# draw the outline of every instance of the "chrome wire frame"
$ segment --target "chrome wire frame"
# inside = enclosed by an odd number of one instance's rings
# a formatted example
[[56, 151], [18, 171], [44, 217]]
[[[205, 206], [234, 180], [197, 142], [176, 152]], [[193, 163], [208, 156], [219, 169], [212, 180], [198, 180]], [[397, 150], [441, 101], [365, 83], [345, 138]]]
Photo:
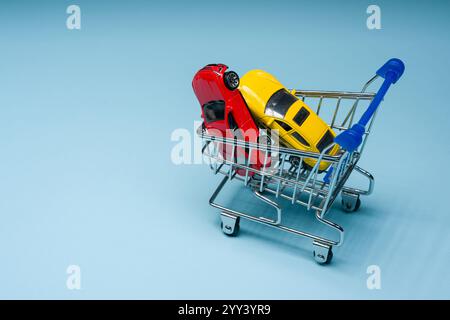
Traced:
[[[330, 156], [325, 153], [335, 145], [332, 144], [320, 153], [307, 152], [290, 148], [251, 143], [240, 140], [217, 137], [208, 134], [202, 125], [197, 131], [203, 142], [202, 152], [214, 173], [225, 175], [209, 200], [210, 205], [221, 210], [222, 214], [243, 218], [260, 223], [297, 235], [312, 239], [316, 243], [323, 244], [329, 246], [340, 246], [344, 239], [344, 229], [336, 223], [324, 217], [332, 206], [339, 193], [355, 196], [368, 195], [372, 192], [374, 184], [374, 178], [369, 172], [361, 168], [357, 164], [373, 125], [374, 116], [368, 126], [361, 145], [358, 149], [351, 153], [342, 150], [335, 156]], [[334, 108], [329, 126], [338, 133], [351, 127], [360, 101], [371, 101], [376, 93], [367, 93], [366, 89], [377, 79], [376, 75], [366, 83], [361, 92], [319, 91], [291, 90], [293, 94], [303, 100], [311, 98], [319, 99], [315, 111], [319, 116], [324, 106], [324, 101], [335, 101]], [[274, 215], [271, 219], [257, 215], [244, 212], [217, 203], [216, 200], [226, 183], [233, 180], [238, 181], [249, 187], [257, 198], [274, 209]], [[316, 235], [282, 224], [282, 210], [279, 199], [284, 199], [304, 207], [308, 210], [314, 210], [316, 219], [321, 223], [338, 232], [338, 239], [331, 239]], [[369, 179], [369, 185], [367, 189], [360, 189], [344, 185], [354, 170]], [[253, 152], [261, 152], [266, 155], [270, 152], [277, 157], [272, 157], [270, 165], [266, 156], [260, 169], [249, 164]], [[341, 123], [337, 122], [342, 100], [352, 100], [353, 104]], [[246, 148], [248, 157], [245, 163], [239, 163], [235, 156], [237, 148]], [[324, 177], [328, 173], [319, 171], [319, 165], [322, 160], [330, 164], [328, 170], [329, 176], [326, 183]], [[313, 168], [303, 166], [305, 158], [317, 160]], [[223, 156], [220, 146], [227, 146], [231, 152], [231, 156]]]

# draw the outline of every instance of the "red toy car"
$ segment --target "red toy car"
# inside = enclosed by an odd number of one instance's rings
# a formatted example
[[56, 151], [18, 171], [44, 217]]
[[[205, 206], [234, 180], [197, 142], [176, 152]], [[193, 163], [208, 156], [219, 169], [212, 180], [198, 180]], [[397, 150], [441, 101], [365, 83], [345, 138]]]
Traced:
[[[239, 77], [235, 71], [227, 71], [228, 67], [223, 64], [209, 64], [197, 72], [193, 79], [192, 84], [194, 92], [200, 102], [204, 124], [208, 134], [232, 139], [235, 138], [253, 143], [257, 143], [259, 138], [259, 129], [253, 119], [244, 99], [238, 89], [239, 85]], [[252, 151], [251, 162], [251, 167], [259, 170], [263, 166], [264, 160], [264, 153]], [[238, 147], [235, 152], [236, 161], [240, 164], [245, 164], [248, 157], [249, 149]], [[223, 158], [231, 161], [232, 150], [222, 150], [232, 148], [221, 145]], [[236, 172], [241, 175], [245, 175], [245, 170], [241, 169]], [[270, 160], [267, 159], [266, 167], [270, 165]], [[253, 175], [253, 171], [248, 174]]]

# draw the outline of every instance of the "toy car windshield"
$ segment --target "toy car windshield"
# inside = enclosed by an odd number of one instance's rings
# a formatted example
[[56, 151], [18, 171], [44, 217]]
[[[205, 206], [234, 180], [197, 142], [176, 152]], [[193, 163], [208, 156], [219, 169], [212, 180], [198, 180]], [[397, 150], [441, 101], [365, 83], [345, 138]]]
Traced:
[[283, 119], [285, 116], [291, 105], [295, 103], [298, 99], [294, 96], [284, 89], [280, 89], [274, 93], [268, 101], [266, 105], [265, 112], [266, 115], [276, 117]]
[[215, 121], [224, 120], [225, 107], [225, 103], [221, 100], [216, 100], [218, 101], [212, 101], [205, 104], [203, 108], [206, 122], [213, 122]]

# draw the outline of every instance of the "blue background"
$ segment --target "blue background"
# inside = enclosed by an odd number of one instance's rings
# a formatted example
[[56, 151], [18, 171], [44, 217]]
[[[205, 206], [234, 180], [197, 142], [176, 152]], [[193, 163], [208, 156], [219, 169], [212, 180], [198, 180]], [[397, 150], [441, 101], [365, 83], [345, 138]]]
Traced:
[[[368, 1], [233, 1], [2, 1], [0, 5], [1, 58], [0, 73], [0, 298], [154, 298], [253, 298], [257, 299], [340, 298], [450, 298], [448, 265], [450, 261], [450, 217], [448, 206], [450, 115], [448, 102], [450, 4], [445, 1], [377, 1], [382, 13], [382, 30], [368, 30], [366, 25]], [[256, 67], [274, 73], [286, 86], [310, 89], [357, 90], [390, 57], [403, 58], [407, 68], [403, 78], [394, 85], [384, 101], [360, 165], [376, 175], [375, 193], [364, 199], [358, 214], [346, 215], [336, 205], [330, 215], [346, 228], [346, 243], [336, 250], [331, 266], [318, 266], [311, 257], [311, 242], [244, 221], [238, 238], [229, 238], [220, 233], [218, 212], [208, 205], [208, 199], [221, 177], [213, 176], [205, 165], [174, 165], [170, 160], [172, 130], [180, 127], [193, 131], [193, 120], [199, 120], [200, 109], [190, 86], [195, 71], [207, 63], [224, 62], [241, 74]], [[222, 201], [260, 210], [251, 195], [237, 184], [229, 187]], [[81, 5], [82, 30], [66, 29], [66, 7], [71, 4]], [[319, 231], [312, 216], [301, 209], [288, 208], [290, 219], [314, 231]], [[66, 289], [66, 267], [72, 264], [81, 266], [81, 290]], [[373, 263], [381, 268], [381, 290], [366, 289], [366, 268]]]

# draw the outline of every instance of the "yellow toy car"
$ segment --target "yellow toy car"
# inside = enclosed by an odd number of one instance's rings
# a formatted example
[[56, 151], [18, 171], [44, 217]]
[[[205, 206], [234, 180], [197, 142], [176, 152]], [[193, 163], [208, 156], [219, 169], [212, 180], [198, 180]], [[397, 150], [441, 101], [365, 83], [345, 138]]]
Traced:
[[[291, 148], [319, 153], [332, 144], [336, 135], [330, 127], [301, 100], [288, 91], [277, 79], [267, 72], [260, 70], [252, 70], [245, 74], [241, 79], [239, 89], [245, 100], [254, 118], [263, 126], [270, 130], [274, 129], [279, 130], [279, 134], [280, 142]], [[337, 144], [326, 152], [329, 155], [336, 155], [339, 151], [339, 146]], [[317, 161], [311, 158], [305, 158], [304, 163], [311, 168], [315, 165]], [[319, 171], [327, 170], [329, 162], [322, 161], [319, 166]]]

